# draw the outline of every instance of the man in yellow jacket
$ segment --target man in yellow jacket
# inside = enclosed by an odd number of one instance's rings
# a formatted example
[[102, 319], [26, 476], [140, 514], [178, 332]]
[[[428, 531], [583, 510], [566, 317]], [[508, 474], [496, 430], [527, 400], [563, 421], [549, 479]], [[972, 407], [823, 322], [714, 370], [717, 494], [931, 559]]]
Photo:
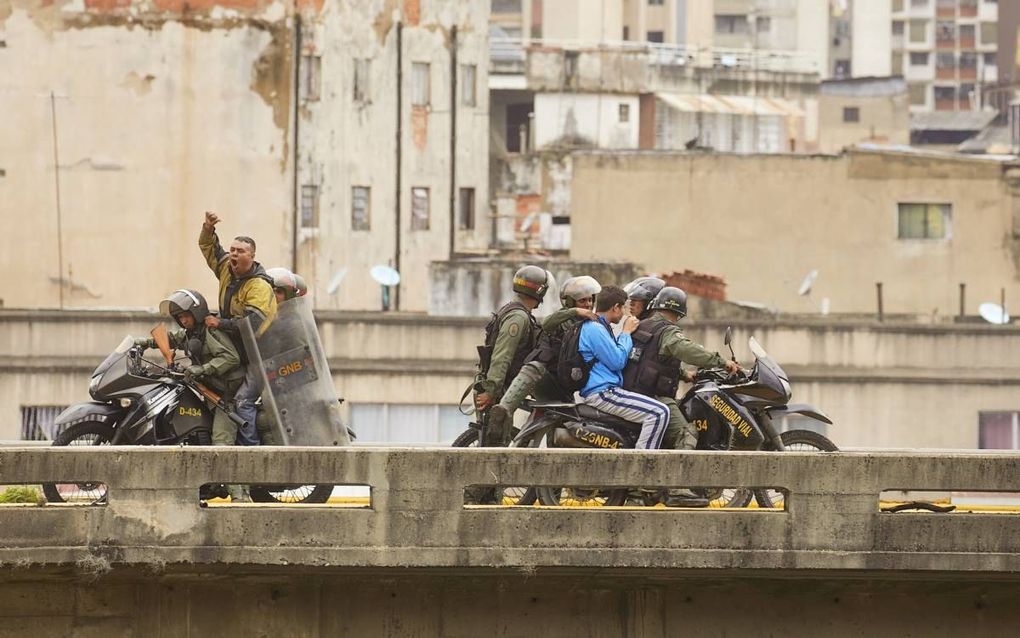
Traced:
[[[271, 320], [275, 316], [277, 307], [272, 281], [261, 264], [254, 260], [256, 247], [253, 239], [245, 236], [235, 237], [229, 248], [229, 252], [222, 247], [214, 227], [221, 220], [216, 213], [206, 212], [198, 243], [207, 263], [219, 280], [219, 316], [210, 315], [205, 318], [206, 327], [219, 329], [231, 337], [240, 352], [244, 352], [239, 323], [246, 317], [257, 334], [261, 324]], [[260, 391], [258, 378], [249, 371], [235, 394], [236, 412], [247, 423], [238, 430], [237, 443], [243, 445], [259, 445], [259, 440], [255, 423], [256, 412], [255, 403]]]

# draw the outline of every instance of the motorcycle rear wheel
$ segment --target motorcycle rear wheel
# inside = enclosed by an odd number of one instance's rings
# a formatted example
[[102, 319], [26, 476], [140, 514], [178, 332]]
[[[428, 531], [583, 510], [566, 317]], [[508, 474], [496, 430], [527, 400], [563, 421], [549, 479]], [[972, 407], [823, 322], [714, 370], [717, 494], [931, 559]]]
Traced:
[[[109, 445], [114, 435], [114, 428], [100, 421], [84, 421], [70, 426], [61, 432], [53, 441], [53, 446], [92, 446]], [[55, 503], [76, 502], [87, 501], [93, 504], [105, 502], [107, 487], [101, 483], [77, 483], [65, 484], [47, 483], [42, 485], [43, 492], [48, 502]]]
[[[535, 490], [531, 487], [521, 486], [503, 486], [501, 499], [497, 499], [497, 504], [514, 506], [519, 505], [525, 506], [534, 504], [536, 500]], [[454, 440], [451, 446], [461, 448], [478, 447], [480, 431], [475, 428], [468, 428]], [[533, 445], [528, 444], [520, 447], [537, 447], [537, 444]]]

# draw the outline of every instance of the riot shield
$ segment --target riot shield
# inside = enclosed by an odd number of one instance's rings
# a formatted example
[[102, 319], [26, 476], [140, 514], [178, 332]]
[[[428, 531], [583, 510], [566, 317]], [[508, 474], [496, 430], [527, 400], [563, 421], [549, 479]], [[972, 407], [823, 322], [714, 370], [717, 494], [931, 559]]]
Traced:
[[262, 409], [271, 427], [283, 445], [313, 446], [350, 445], [350, 438], [341, 418], [339, 404], [327, 362], [316, 327], [309, 297], [298, 297], [279, 304], [277, 314], [270, 322], [264, 323], [256, 334], [247, 318], [239, 323], [251, 373], [261, 380]]

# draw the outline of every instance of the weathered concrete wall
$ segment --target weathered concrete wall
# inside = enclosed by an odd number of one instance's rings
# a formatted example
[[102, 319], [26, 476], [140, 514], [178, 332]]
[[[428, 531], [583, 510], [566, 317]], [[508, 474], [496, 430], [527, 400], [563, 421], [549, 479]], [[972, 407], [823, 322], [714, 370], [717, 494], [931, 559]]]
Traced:
[[[214, 283], [195, 246], [203, 210], [216, 210], [224, 217], [225, 234], [248, 234], [260, 240], [258, 258], [274, 266], [287, 259], [292, 190], [290, 139], [292, 55], [287, 4], [280, 2], [201, 2], [185, 5], [172, 2], [85, 2], [21, 0], [0, 3], [0, 28], [7, 46], [0, 50], [0, 109], [8, 123], [0, 128], [4, 175], [0, 182], [0, 223], [6, 228], [0, 247], [0, 267], [20, 283], [0, 290], [4, 305], [19, 307], [58, 307], [63, 277], [65, 307], [153, 306], [163, 292], [187, 285], [215, 293]], [[54, 176], [54, 124], [50, 93], [54, 93], [63, 231], [58, 236]], [[58, 267], [62, 245], [63, 273]]]
[[[979, 412], [987, 410], [1020, 410], [1017, 388], [1020, 384], [1020, 332], [1017, 328], [974, 325], [947, 326], [861, 322], [760, 321], [715, 319], [686, 325], [687, 335], [710, 348], [722, 350], [725, 326], [733, 324], [737, 358], [748, 362], [747, 338], [754, 334], [792, 377], [795, 402], [814, 403], [837, 422], [826, 433], [841, 447], [977, 448]], [[485, 319], [373, 313], [320, 312], [317, 320], [339, 394], [352, 403], [414, 403], [454, 405], [472, 376]], [[125, 334], [144, 335], [161, 318], [143, 313], [52, 313], [9, 311], [0, 313], [0, 439], [17, 439], [20, 406], [63, 405], [86, 400], [89, 374]], [[472, 281], [469, 270], [450, 275], [458, 282]], [[496, 303], [480, 294], [480, 301]]]
[[[19, 122], [0, 131], [0, 148], [6, 149], [0, 181], [0, 220], [11, 229], [0, 243], [0, 267], [23, 283], [0, 291], [7, 307], [59, 307], [59, 276], [65, 279], [63, 307], [153, 307], [164, 292], [187, 285], [212, 296], [216, 287], [195, 246], [203, 211], [214, 210], [222, 216], [221, 238], [250, 234], [258, 243], [258, 259], [268, 267], [296, 265], [324, 308], [376, 308], [379, 290], [368, 274], [373, 265], [391, 263], [404, 271], [401, 307], [420, 311], [428, 307], [427, 263], [487, 247], [490, 235], [488, 193], [488, 3], [447, 0], [363, 0], [325, 3], [312, 0], [240, 0], [85, 2], [26, 0], [0, 5], [6, 47], [0, 50], [0, 72], [6, 83], [0, 95], [0, 111]], [[50, 91], [55, 93], [63, 228], [57, 233]], [[460, 188], [474, 188], [474, 227], [450, 230]], [[356, 185], [370, 188], [368, 230], [352, 230], [352, 189]], [[412, 106], [414, 63], [430, 64], [428, 105]], [[426, 229], [412, 228], [412, 188], [428, 188], [429, 218]], [[300, 229], [303, 187], [318, 188], [311, 201], [319, 219]], [[367, 60], [362, 99], [354, 95], [355, 60]], [[474, 101], [462, 90], [470, 79], [464, 67], [473, 66]], [[397, 128], [401, 131], [400, 189], [397, 193]], [[326, 292], [340, 271], [347, 273], [335, 295]], [[397, 31], [403, 29], [401, 69], [397, 68]], [[454, 44], [459, 81], [456, 90], [451, 87]], [[400, 240], [396, 228], [398, 196], [401, 210]], [[456, 108], [456, 140], [451, 136], [454, 104]], [[396, 113], [398, 87], [403, 96], [401, 113]]]
[[[535, 96], [534, 105], [535, 144], [537, 149], [559, 144], [578, 145], [590, 145], [598, 148], [621, 149], [636, 149], [638, 145], [638, 130], [639, 112], [637, 95], [554, 93], [542, 93]], [[621, 108], [626, 113], [621, 116]]]
[[[888, 488], [1020, 490], [1015, 455], [645, 453], [388, 449], [153, 449], [52, 450], [0, 449], [0, 484], [91, 477], [109, 485], [109, 502], [102, 506], [0, 506], [0, 619], [4, 635], [288, 635], [473, 636], [482, 634], [591, 636], [744, 635], [768, 628], [789, 635], [894, 635], [947, 632], [1010, 635], [1020, 615], [1013, 602], [1020, 591], [1020, 517], [1007, 515], [879, 513], [878, 492]], [[464, 507], [463, 488], [472, 483], [507, 482], [673, 485], [679, 476], [689, 485], [714, 485], [726, 480], [789, 488], [787, 511]], [[313, 481], [371, 485], [371, 507], [199, 507], [198, 486], [207, 481]]]
[[[320, 187], [319, 227], [300, 232], [299, 271], [309, 273], [322, 308], [370, 309], [379, 307], [380, 289], [368, 273], [374, 265], [389, 264], [401, 270], [400, 309], [420, 312], [428, 307], [428, 264], [458, 251], [474, 251], [488, 246], [491, 233], [488, 199], [488, 3], [447, 0], [330, 3], [319, 17], [311, 15], [302, 50], [321, 59], [321, 100], [302, 99], [299, 125], [302, 153], [299, 182]], [[456, 108], [456, 165], [453, 189], [474, 188], [474, 228], [464, 229], [451, 216], [451, 126]], [[352, 187], [370, 187], [369, 228], [356, 230], [352, 223]], [[416, 188], [428, 188], [429, 207], [427, 228], [412, 224], [412, 190]], [[428, 104], [415, 105], [414, 64], [429, 64]], [[367, 61], [368, 79], [363, 99], [355, 99], [355, 68], [358, 61]], [[462, 89], [467, 79], [462, 65], [474, 66], [474, 105], [462, 101]], [[342, 271], [347, 271], [334, 295], [327, 294], [330, 282]], [[456, 54], [457, 90], [451, 91], [453, 50]], [[397, 135], [400, 139], [400, 189], [397, 193]], [[400, 208], [400, 248], [397, 256], [397, 196]], [[403, 53], [398, 70], [398, 41]], [[453, 213], [459, 215], [459, 202], [455, 200]], [[396, 112], [400, 93], [401, 113]]]
[[[875, 282], [884, 282], [885, 313], [954, 315], [958, 310], [959, 282], [967, 283], [967, 313], [974, 315], [980, 302], [998, 300], [1003, 287], [1008, 301], [1020, 293], [1014, 233], [1014, 197], [1003, 178], [1006, 165], [1000, 162], [858, 150], [839, 157], [778, 157], [690, 154], [579, 153], [574, 156], [572, 200], [572, 257], [576, 259], [627, 259], [639, 255], [647, 269], [663, 272], [689, 268], [726, 277], [730, 298], [761, 302], [788, 312], [815, 312], [822, 298], [830, 298], [832, 312], [875, 312]], [[898, 240], [897, 204], [912, 202], [952, 204], [951, 236], [944, 240]], [[801, 280], [812, 270], [820, 271], [809, 299], [797, 295]], [[621, 211], [626, 211], [626, 223], [620, 223]]]
[[759, 635], [763, 629], [786, 636], [1011, 635], [1020, 618], [1014, 604], [1020, 589], [1014, 582], [982, 581], [870, 580], [781, 578], [775, 579], [750, 578], [738, 571], [723, 577], [703, 577], [686, 572], [662, 573], [646, 578], [619, 571], [567, 576], [551, 570], [500, 570], [484, 574], [447, 571], [321, 570], [298, 574], [287, 568], [245, 570], [234, 567], [229, 572], [171, 569], [156, 575], [147, 570], [116, 569], [102, 578], [62, 572], [7, 570], [18, 581], [0, 583], [0, 598], [10, 603], [0, 607], [5, 636], [73, 635], [174, 636], [203, 635], [232, 636], [284, 635], [299, 638], [342, 636], [467, 638], [486, 635], [513, 637], [658, 638], [696, 633], [700, 636]]
[[[909, 96], [905, 91], [899, 95], [872, 97], [866, 96], [822, 95], [819, 99], [819, 151], [825, 153], [839, 153], [846, 147], [865, 142], [871, 142], [908, 145], [910, 141], [909, 118]], [[844, 122], [844, 108], [857, 108], [860, 116], [859, 122]]]

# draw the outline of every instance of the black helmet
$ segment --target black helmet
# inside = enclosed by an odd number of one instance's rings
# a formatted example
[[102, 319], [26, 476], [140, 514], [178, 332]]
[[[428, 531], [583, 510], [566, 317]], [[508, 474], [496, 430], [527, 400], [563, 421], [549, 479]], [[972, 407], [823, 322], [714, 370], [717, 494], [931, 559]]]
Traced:
[[547, 271], [537, 266], [532, 265], [528, 265], [519, 269], [514, 275], [512, 288], [514, 292], [525, 295], [541, 302], [548, 289], [551, 277]]
[[649, 305], [649, 310], [665, 310], [677, 313], [681, 318], [687, 315], [687, 294], [681, 289], [674, 287], [664, 287], [655, 297]]
[[272, 278], [274, 290], [278, 290], [283, 292], [285, 300], [303, 296], [307, 293], [307, 285], [301, 276], [282, 267], [267, 269], [266, 274]]
[[653, 299], [665, 285], [665, 281], [657, 277], [645, 276], [636, 279], [624, 286], [623, 290], [627, 293], [629, 299], [647, 302]]
[[159, 310], [164, 316], [170, 316], [176, 319], [178, 315], [187, 312], [191, 313], [195, 320], [196, 324], [201, 325], [209, 314], [208, 306], [206, 300], [199, 292], [189, 289], [180, 289], [173, 292], [160, 302]]
[[576, 307], [578, 301], [590, 297], [594, 296], [601, 292], [601, 286], [592, 276], [578, 276], [567, 279], [562, 286], [560, 293], [560, 297], [562, 304], [566, 307]]

